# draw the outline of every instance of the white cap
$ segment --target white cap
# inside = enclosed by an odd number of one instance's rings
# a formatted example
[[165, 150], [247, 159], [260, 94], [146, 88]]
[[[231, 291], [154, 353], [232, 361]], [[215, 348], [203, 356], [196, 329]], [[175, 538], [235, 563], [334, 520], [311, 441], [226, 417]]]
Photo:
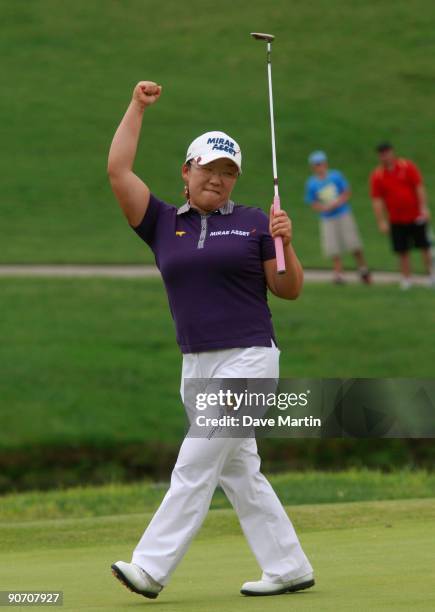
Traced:
[[186, 163], [194, 159], [199, 165], [203, 165], [220, 158], [227, 158], [233, 161], [237, 166], [241, 174], [241, 167], [242, 157], [240, 148], [236, 141], [223, 132], [217, 131], [212, 131], [201, 135], [192, 142], [189, 147], [186, 156]]

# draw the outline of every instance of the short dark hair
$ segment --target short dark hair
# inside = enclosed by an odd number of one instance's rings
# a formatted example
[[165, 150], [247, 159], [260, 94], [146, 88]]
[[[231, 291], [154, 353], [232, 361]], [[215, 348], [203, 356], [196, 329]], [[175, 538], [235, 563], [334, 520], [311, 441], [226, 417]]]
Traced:
[[377, 145], [375, 150], [379, 153], [388, 151], [393, 149], [394, 148], [392, 144], [391, 143], [387, 141], [383, 141]]

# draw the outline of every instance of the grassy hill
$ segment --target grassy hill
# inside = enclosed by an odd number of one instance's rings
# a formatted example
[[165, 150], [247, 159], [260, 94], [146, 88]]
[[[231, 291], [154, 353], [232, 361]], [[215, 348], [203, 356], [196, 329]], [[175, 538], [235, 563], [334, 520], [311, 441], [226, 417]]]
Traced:
[[[142, 478], [145, 472], [156, 478], [167, 478], [183, 435], [185, 420], [179, 393], [181, 358], [177, 345], [162, 283], [157, 279], [136, 280], [92, 279], [4, 279], [0, 280], [3, 307], [0, 324], [2, 376], [0, 382], [0, 492], [16, 487], [25, 489], [81, 482]], [[423, 288], [404, 293], [393, 287], [307, 285], [300, 300], [290, 302], [271, 297], [270, 301], [278, 340], [281, 348], [281, 378], [411, 377], [431, 378], [435, 356], [432, 337], [429, 330], [434, 328], [433, 292]], [[262, 440], [262, 458], [272, 469], [339, 468], [363, 465], [388, 469], [393, 466], [412, 465], [433, 466], [434, 446], [430, 440], [270, 440]], [[419, 360], [415, 358], [414, 346], [418, 346]], [[414, 323], [416, 311], [419, 315], [419, 324]]]
[[384, 238], [378, 235], [367, 195], [367, 176], [376, 161], [372, 146], [380, 139], [391, 138], [401, 154], [411, 157], [421, 166], [431, 194], [435, 189], [432, 109], [435, 101], [433, 14], [431, 0], [357, 3], [339, 0], [310, 3], [282, 0], [267, 4], [263, 0], [180, 3], [172, 0], [163, 3], [147, 0], [57, 2], [53, 0], [35, 0], [31, 2], [0, 3], [2, 74], [2, 144], [0, 158], [2, 172], [1, 223], [1, 262], [139, 262], [152, 260], [140, 241], [127, 228], [110, 191], [106, 177], [106, 157], [113, 132], [128, 103], [133, 85], [142, 78], [161, 82], [165, 90], [158, 105], [147, 112], [135, 169], [158, 195], [172, 203], [181, 203], [180, 166], [189, 141], [209, 128], [226, 130], [242, 143], [245, 171], [233, 195], [240, 202], [268, 207], [272, 191], [264, 45], [249, 39], [250, 30], [271, 31], [276, 35], [273, 54], [273, 69], [279, 170], [283, 203], [294, 219], [296, 245], [305, 266], [326, 265], [319, 253], [316, 218], [302, 203], [302, 190], [307, 173], [306, 156], [313, 148], [324, 148], [329, 154], [332, 166], [341, 168], [354, 186], [353, 206], [361, 226], [370, 264], [380, 269], [396, 266]]
[[[0, 327], [3, 341], [0, 354], [3, 365], [0, 392], [4, 422], [0, 431], [0, 448], [12, 448], [34, 443], [53, 444], [77, 444], [153, 440], [177, 443], [183, 433], [184, 414], [179, 394], [181, 355], [177, 346], [162, 284], [159, 280], [132, 280], [2, 279], [0, 283], [3, 297], [4, 311]], [[432, 291], [422, 289], [398, 296], [396, 287], [378, 287], [376, 293], [364, 286], [347, 287], [337, 296], [337, 288], [332, 286], [306, 286], [302, 299], [292, 302], [276, 299], [271, 300], [278, 342], [282, 351], [280, 370], [282, 378], [399, 377], [431, 378], [435, 350], [429, 330], [433, 328], [434, 320]], [[407, 348], [419, 345], [420, 361], [416, 361], [414, 352]], [[415, 326], [415, 310], [419, 311], [419, 325]], [[328, 305], [319, 316], [319, 303]]]

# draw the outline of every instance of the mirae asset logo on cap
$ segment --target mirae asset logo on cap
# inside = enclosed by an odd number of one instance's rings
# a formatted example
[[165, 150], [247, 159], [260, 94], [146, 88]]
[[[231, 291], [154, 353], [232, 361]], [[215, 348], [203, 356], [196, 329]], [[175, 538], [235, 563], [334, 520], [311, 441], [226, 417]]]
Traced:
[[217, 150], [232, 154], [234, 158], [239, 151], [235, 151], [235, 143], [232, 141], [227, 139], [215, 137], [209, 137], [207, 141], [208, 145], [212, 144], [212, 150]]

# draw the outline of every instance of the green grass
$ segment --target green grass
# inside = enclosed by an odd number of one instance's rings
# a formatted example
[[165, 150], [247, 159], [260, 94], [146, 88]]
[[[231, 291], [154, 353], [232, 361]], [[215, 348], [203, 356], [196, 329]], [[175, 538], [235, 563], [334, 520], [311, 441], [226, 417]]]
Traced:
[[[113, 484], [96, 487], [90, 486], [43, 492], [37, 491], [27, 493], [3, 495], [1, 499], [0, 512], [0, 522], [16, 522], [42, 520], [107, 516], [118, 513], [121, 509], [124, 514], [131, 514], [156, 511], [169, 485], [165, 482], [159, 483], [139, 482], [132, 484]], [[366, 470], [352, 470], [345, 472], [331, 473], [318, 471], [314, 472], [287, 473], [270, 475], [269, 480], [284, 505], [327, 504], [337, 502], [373, 501], [399, 499], [430, 498], [435, 494], [435, 474], [422, 471], [396, 471], [388, 474]], [[217, 489], [212, 501], [211, 509], [221, 509], [231, 507], [222, 490]]]
[[[179, 396], [181, 356], [176, 345], [165, 294], [160, 280], [111, 280], [1, 279], [2, 305], [0, 358], [2, 363], [0, 448], [18, 448], [36, 444], [92, 444], [155, 441], [177, 443], [184, 430], [184, 414]], [[435, 322], [432, 293], [424, 288], [401, 294], [396, 287], [342, 287], [307, 285], [301, 298], [294, 302], [272, 299], [271, 304], [281, 353], [281, 378], [310, 377], [432, 377], [435, 349], [430, 332]]]
[[[266, 599], [245, 599], [239, 595], [239, 589], [244, 580], [259, 579], [259, 569], [241, 533], [235, 514], [228, 510], [211, 510], [197, 537], [166, 588], [153, 605], [162, 606], [169, 612], [244, 610], [288, 610], [290, 606], [298, 610], [330, 610], [346, 612], [350, 610], [431, 610], [435, 593], [434, 584], [430, 578], [434, 568], [432, 540], [435, 536], [435, 505], [432, 499], [287, 507], [287, 509], [316, 572], [317, 586], [304, 593]], [[133, 606], [147, 605], [146, 601], [122, 588], [110, 575], [109, 564], [120, 558], [129, 560], [133, 548], [150, 518], [143, 514], [92, 518], [44, 521], [0, 526], [0, 537], [2, 541], [0, 590], [64, 590], [64, 610], [129, 610]]]
[[240, 141], [244, 155], [244, 173], [234, 193], [235, 200], [268, 208], [272, 193], [270, 147], [264, 46], [251, 40], [248, 32], [258, 29], [275, 32], [273, 64], [279, 174], [283, 203], [294, 219], [296, 248], [306, 266], [328, 265], [320, 257], [316, 218], [301, 201], [307, 171], [306, 156], [313, 148], [326, 148], [333, 166], [341, 168], [352, 182], [354, 207], [366, 245], [369, 262], [375, 268], [396, 268], [385, 239], [377, 233], [367, 193], [367, 176], [376, 161], [372, 146], [381, 139], [392, 138], [401, 154], [413, 158], [421, 166], [431, 194], [435, 189], [432, 109], [435, 101], [433, 15], [431, 0], [351, 3], [341, 0], [310, 3], [276, 0], [271, 6], [262, 0], [209, 2], [191, 0], [188, 6], [175, 0], [159, 3], [152, 0], [127, 0], [123, 2], [38, 0], [1, 4], [2, 97], [0, 107], [3, 118], [0, 162], [2, 169], [2, 243], [1, 262], [150, 262], [151, 254], [125, 224], [110, 191], [106, 175], [106, 158], [112, 135], [128, 103], [133, 86], [140, 79], [154, 79], [165, 86], [160, 103], [146, 114], [144, 131], [135, 167], [157, 195], [173, 203], [181, 203], [180, 166], [188, 143], [201, 132], [211, 129], [225, 129]]

